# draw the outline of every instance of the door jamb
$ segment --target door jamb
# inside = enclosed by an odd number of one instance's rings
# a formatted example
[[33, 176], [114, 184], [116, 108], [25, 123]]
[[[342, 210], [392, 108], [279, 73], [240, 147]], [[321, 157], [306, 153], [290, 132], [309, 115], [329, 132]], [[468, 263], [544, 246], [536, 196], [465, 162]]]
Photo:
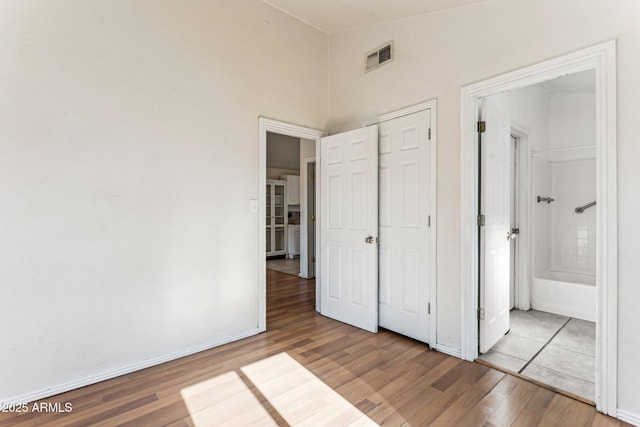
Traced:
[[607, 42], [483, 81], [466, 86], [461, 89], [460, 209], [461, 245], [460, 260], [461, 272], [461, 353], [464, 360], [474, 361], [478, 355], [476, 322], [478, 302], [477, 298], [478, 280], [478, 249], [476, 216], [478, 204], [476, 191], [478, 186], [477, 163], [478, 154], [476, 124], [479, 110], [478, 99], [497, 93], [529, 86], [564, 75], [593, 69], [596, 73], [596, 130], [597, 174], [596, 178], [597, 218], [596, 232], [597, 236], [596, 274], [597, 286], [596, 333], [596, 384], [595, 401], [598, 411], [616, 417], [617, 405], [617, 273], [618, 262], [617, 245], [616, 77], [616, 41]]
[[[270, 132], [298, 138], [308, 139], [316, 141], [316, 149], [320, 144], [320, 138], [328, 134], [324, 131], [292, 124], [259, 116], [259, 157], [258, 180], [258, 298], [258, 328], [260, 333], [266, 331], [266, 237], [265, 233], [266, 225], [266, 196], [265, 194], [266, 176], [267, 133]], [[316, 279], [316, 292], [319, 292], [318, 287], [320, 282]]]
[[515, 309], [530, 310], [530, 298], [531, 268], [533, 257], [533, 242], [535, 238], [532, 232], [532, 210], [531, 197], [532, 193], [531, 174], [531, 152], [529, 140], [530, 129], [511, 119], [511, 134], [518, 139], [518, 187], [516, 191], [518, 195], [517, 205], [518, 225], [520, 232], [516, 241], [517, 249], [517, 265], [515, 293]]
[[[309, 272], [311, 268], [308, 261], [309, 257], [309, 238], [308, 201], [309, 198], [308, 193], [309, 182], [311, 179], [308, 174], [309, 165], [316, 162], [315, 156], [304, 158], [302, 165], [300, 179], [301, 197], [300, 204], [301, 216], [300, 221], [301, 233], [304, 232], [305, 239], [302, 239], [302, 234], [301, 234], [300, 251], [300, 277], [307, 279], [312, 278]], [[316, 303], [316, 308], [318, 308], [320, 304]], [[319, 294], [315, 296], [318, 298]]]

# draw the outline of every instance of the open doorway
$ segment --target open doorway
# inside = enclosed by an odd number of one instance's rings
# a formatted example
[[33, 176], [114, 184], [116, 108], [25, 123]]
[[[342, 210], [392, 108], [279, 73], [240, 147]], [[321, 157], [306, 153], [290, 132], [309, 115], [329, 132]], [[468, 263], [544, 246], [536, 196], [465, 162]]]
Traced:
[[[579, 377], [576, 364], [594, 376], [588, 393], [568, 391], [578, 397], [595, 402], [597, 409], [615, 416], [616, 406], [616, 330], [617, 304], [615, 96], [615, 42], [610, 42], [462, 88], [462, 255], [464, 293], [463, 302], [462, 355], [472, 361], [483, 353], [489, 353], [505, 334], [515, 337], [520, 325], [537, 319], [550, 328], [540, 340], [541, 348], [531, 348], [531, 358], [523, 357], [523, 364], [509, 370], [534, 377], [533, 368], [542, 366], [552, 371]], [[551, 370], [546, 365], [558, 348], [571, 346], [575, 353], [590, 358], [576, 362], [577, 357], [554, 355], [562, 363]], [[583, 329], [590, 324], [591, 343], [581, 348], [570, 343], [572, 330]], [[512, 185], [513, 150], [520, 148], [517, 176], [528, 184]], [[507, 97], [528, 91], [528, 102], [520, 102], [520, 109]], [[504, 356], [510, 346], [522, 351], [526, 344], [513, 342], [498, 348]], [[519, 223], [513, 226], [511, 198], [517, 201]], [[517, 267], [512, 273], [512, 242], [516, 239]], [[587, 124], [575, 118], [589, 109]], [[575, 86], [586, 82], [591, 89], [586, 93]], [[546, 117], [540, 106], [546, 96]], [[529, 319], [515, 318], [519, 313], [528, 315]], [[567, 384], [554, 384], [558, 388], [567, 390]], [[549, 385], [548, 377], [536, 379]], [[510, 292], [514, 292], [512, 312]]]
[[[480, 319], [480, 360], [493, 366], [531, 378], [584, 400], [593, 402], [595, 397], [596, 221], [595, 209], [582, 209], [586, 204], [591, 208], [596, 197], [595, 120], [595, 71], [588, 70], [527, 87], [483, 98], [481, 115], [486, 118], [485, 131], [481, 136], [481, 209], [487, 218], [481, 235], [484, 278], [481, 282], [481, 306], [485, 311], [485, 319]], [[527, 293], [520, 289], [520, 263], [532, 272]], [[509, 303], [500, 311], [500, 281], [504, 276]], [[531, 211], [528, 225], [520, 230], [521, 219], [520, 211]], [[512, 122], [525, 129], [526, 144], [519, 135]], [[495, 219], [505, 217], [505, 234]], [[530, 243], [529, 247], [520, 247], [519, 243], [524, 236]], [[502, 261], [500, 249], [503, 244], [506, 255]], [[521, 156], [522, 144], [527, 152]], [[532, 165], [521, 169], [521, 164]]]
[[313, 154], [315, 150], [315, 142], [285, 135], [267, 132], [267, 155], [265, 197], [266, 195], [266, 268], [295, 276], [300, 275], [301, 235], [301, 188], [300, 181], [301, 169], [305, 167], [301, 155]]
[[[306, 182], [300, 182], [301, 167], [309, 156], [313, 156], [320, 138], [326, 134], [322, 131], [265, 118], [259, 118], [259, 190], [257, 204], [258, 222], [259, 308], [258, 319], [260, 332], [265, 331], [267, 327], [267, 282], [300, 275], [299, 259], [303, 251], [300, 243], [289, 245], [289, 235], [288, 226], [295, 225], [300, 231], [301, 236], [306, 233], [306, 228], [303, 230], [299, 220], [289, 224], [289, 211], [298, 213], [291, 215], [299, 218], [305, 216], [306, 200], [300, 201], [301, 193], [305, 193]], [[285, 146], [285, 156], [293, 157], [285, 164], [268, 162], [268, 139], [277, 144], [280, 140]], [[267, 272], [268, 259], [278, 260], [283, 263], [289, 260], [296, 260], [294, 266], [286, 265], [290, 272], [282, 272], [271, 269]], [[314, 289], [317, 295], [317, 284], [311, 280]], [[277, 150], [270, 156], [278, 158]], [[294, 188], [288, 192], [286, 188]], [[289, 152], [293, 149], [294, 153]]]

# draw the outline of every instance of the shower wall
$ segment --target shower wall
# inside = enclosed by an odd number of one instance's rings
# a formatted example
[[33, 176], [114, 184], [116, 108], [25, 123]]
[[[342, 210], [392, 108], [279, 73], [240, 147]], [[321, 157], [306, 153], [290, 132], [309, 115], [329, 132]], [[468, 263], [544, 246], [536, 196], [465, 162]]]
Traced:
[[[525, 202], [518, 206], [526, 206], [530, 222], [524, 220], [518, 224], [521, 229], [520, 238], [528, 237], [528, 243], [520, 247], [520, 259], [530, 263], [530, 270], [523, 270], [520, 280], [529, 283], [530, 297], [531, 308], [562, 314], [593, 321], [595, 314], [595, 208], [588, 209], [581, 214], [575, 213], [575, 208], [595, 201], [595, 94], [578, 90], [574, 87], [564, 90], [556, 84], [547, 85], [543, 84], [533, 86], [492, 96], [491, 101], [510, 117], [513, 129], [519, 130], [527, 135], [530, 156], [525, 158], [528, 163], [529, 200], [524, 190], [517, 196]], [[555, 198], [553, 203], [536, 203], [536, 196]], [[517, 308], [528, 309], [530, 304], [522, 301]]]
[[551, 271], [586, 274], [595, 275], [596, 243], [595, 227], [596, 223], [595, 206], [578, 215], [575, 211], [576, 207], [585, 205], [596, 200], [595, 125], [595, 98], [594, 94], [574, 93], [559, 93], [550, 95], [549, 139], [550, 143], [548, 155], [550, 168], [551, 196], [557, 200], [549, 206], [551, 213], [550, 243]]

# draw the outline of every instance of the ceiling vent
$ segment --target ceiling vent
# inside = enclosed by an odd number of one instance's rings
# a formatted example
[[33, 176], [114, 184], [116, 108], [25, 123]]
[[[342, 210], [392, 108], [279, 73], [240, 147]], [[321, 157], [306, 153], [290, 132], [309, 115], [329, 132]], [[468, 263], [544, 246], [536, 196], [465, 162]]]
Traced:
[[366, 54], [366, 73], [380, 66], [393, 61], [394, 54], [393, 41], [390, 41], [379, 47], [371, 51]]

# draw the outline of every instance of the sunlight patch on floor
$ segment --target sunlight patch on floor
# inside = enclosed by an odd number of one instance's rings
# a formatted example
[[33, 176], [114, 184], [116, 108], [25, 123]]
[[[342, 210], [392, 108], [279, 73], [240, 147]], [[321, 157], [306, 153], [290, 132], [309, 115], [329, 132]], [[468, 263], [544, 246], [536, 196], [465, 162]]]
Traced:
[[281, 353], [244, 367], [242, 371], [287, 423], [291, 425], [377, 425], [349, 402], [286, 353]]
[[190, 414], [191, 419], [196, 427], [231, 425], [245, 425], [258, 424], [264, 426], [277, 426], [277, 424], [261, 404], [255, 395], [236, 372], [230, 372], [180, 390], [182, 398]]
[[312, 425], [371, 426], [377, 425], [348, 401], [285, 352], [248, 365], [237, 371], [232, 371], [182, 389], [181, 394], [194, 425], [200, 427], [215, 425], [256, 425], [267, 426], [288, 424], [294, 426]]

